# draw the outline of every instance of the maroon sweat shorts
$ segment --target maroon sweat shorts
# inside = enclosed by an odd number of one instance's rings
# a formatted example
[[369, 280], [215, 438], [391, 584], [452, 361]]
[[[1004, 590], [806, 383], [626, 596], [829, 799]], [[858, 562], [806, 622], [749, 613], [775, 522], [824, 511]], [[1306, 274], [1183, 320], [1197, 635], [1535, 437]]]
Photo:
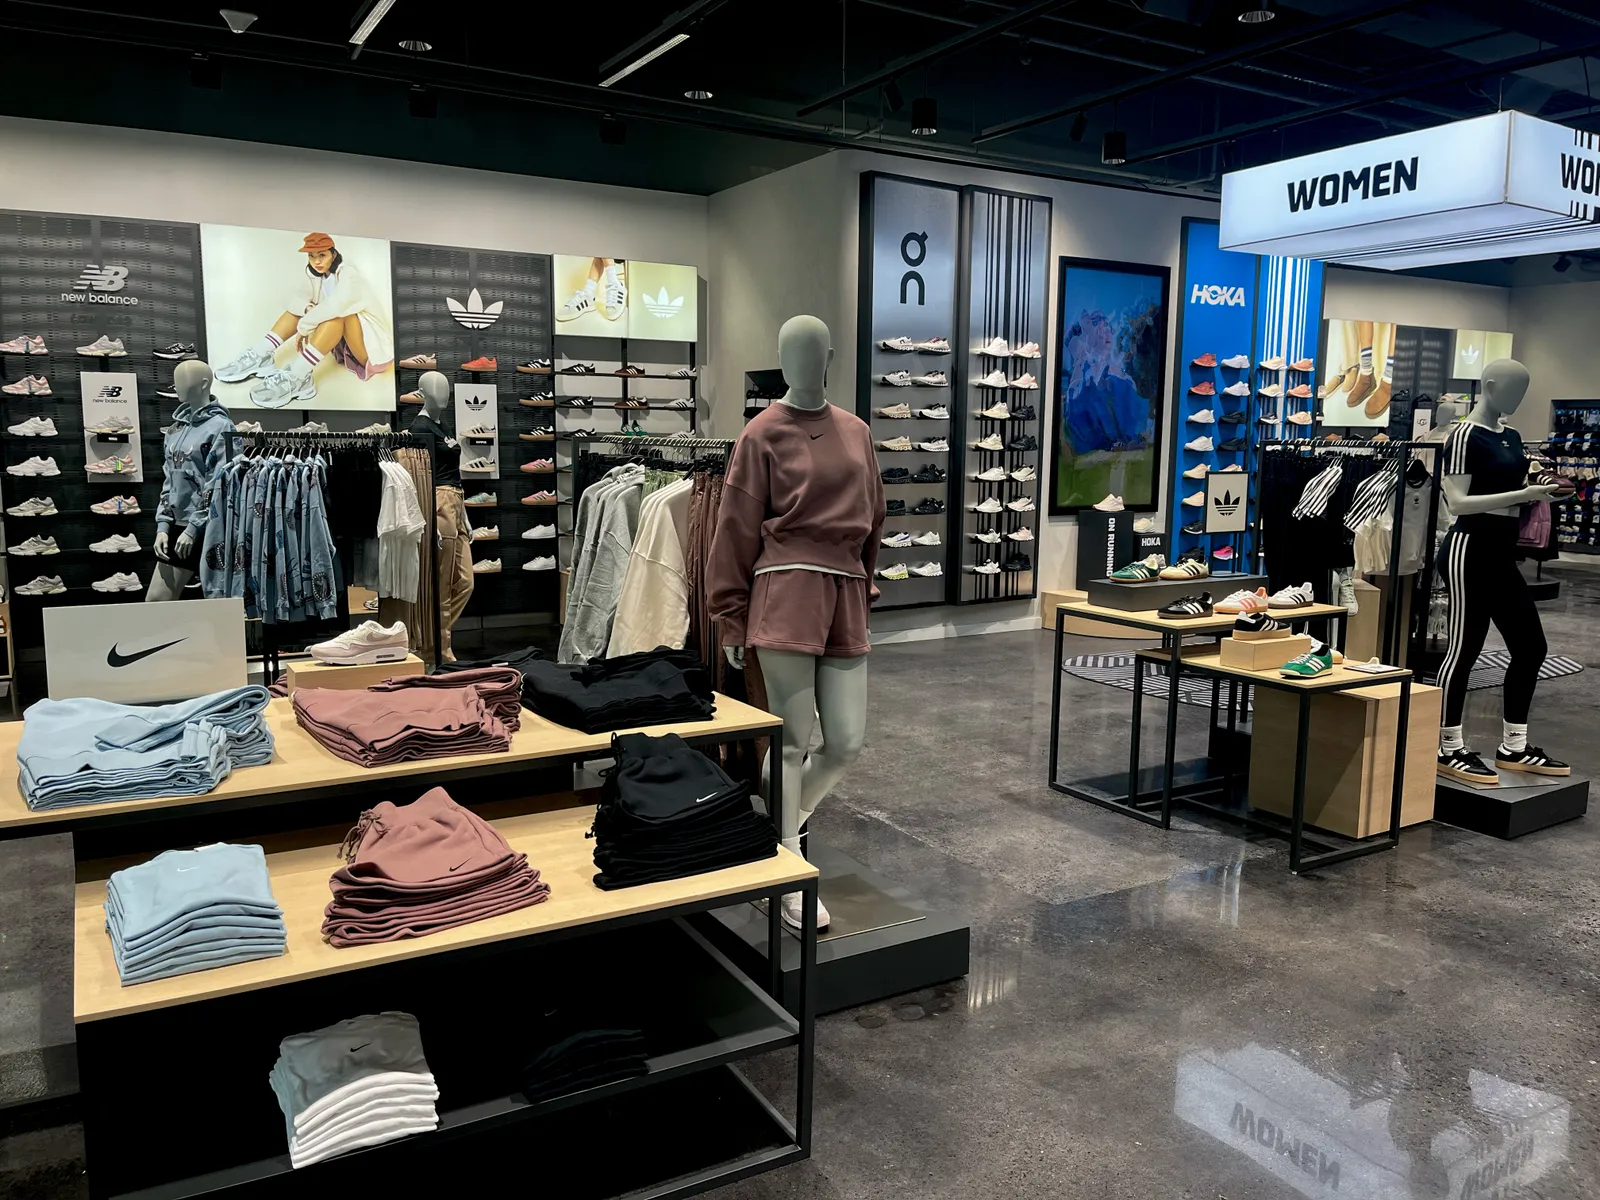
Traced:
[[870, 607], [870, 581], [864, 577], [843, 576], [802, 569], [761, 572], [753, 578], [747, 621], [747, 646], [830, 657], [857, 657], [869, 653], [868, 615]]

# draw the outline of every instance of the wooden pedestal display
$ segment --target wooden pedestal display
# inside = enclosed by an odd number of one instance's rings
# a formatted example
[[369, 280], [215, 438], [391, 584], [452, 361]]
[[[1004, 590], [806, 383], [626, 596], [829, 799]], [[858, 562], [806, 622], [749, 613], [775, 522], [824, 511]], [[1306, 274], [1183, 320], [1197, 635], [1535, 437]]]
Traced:
[[1241, 640], [1230, 636], [1220, 640], [1220, 660], [1223, 665], [1252, 670], [1269, 670], [1278, 668], [1297, 656], [1309, 652], [1312, 646], [1312, 638], [1301, 634], [1269, 639]]
[[[1388, 832], [1400, 684], [1389, 684], [1312, 697], [1306, 785], [1306, 823], [1352, 838], [1364, 838]], [[1254, 718], [1248, 795], [1253, 806], [1285, 816], [1292, 815], [1298, 697], [1260, 688], [1254, 690]], [[1436, 687], [1412, 684], [1401, 825], [1410, 826], [1433, 819], [1437, 733], [1442, 708], [1442, 692]]]
[[[1064, 631], [1069, 634], [1115, 639], [1149, 641], [1149, 631], [1111, 624], [1069, 614], [1065, 622]], [[1042, 592], [1041, 607], [1041, 625], [1048, 630], [1054, 630], [1059, 605], [1067, 603], [1084, 603], [1087, 598], [1087, 592], [1076, 589]]]
[[286, 669], [287, 688], [291, 695], [298, 687], [349, 690], [365, 689], [386, 679], [424, 674], [424, 662], [414, 654], [408, 654], [404, 660], [380, 664], [344, 665], [303, 662], [289, 664]]

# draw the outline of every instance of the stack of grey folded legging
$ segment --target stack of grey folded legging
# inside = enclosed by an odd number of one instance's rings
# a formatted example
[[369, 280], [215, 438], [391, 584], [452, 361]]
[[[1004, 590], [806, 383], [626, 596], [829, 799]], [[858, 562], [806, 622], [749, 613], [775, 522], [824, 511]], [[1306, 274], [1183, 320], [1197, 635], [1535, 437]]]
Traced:
[[265, 687], [244, 686], [164, 706], [130, 706], [88, 698], [40, 701], [27, 708], [17, 753], [21, 791], [31, 810], [47, 810], [86, 804], [207, 793], [227, 778], [234, 768], [265, 764], [272, 759], [274, 742], [263, 715], [270, 696]]
[[436, 1128], [438, 1089], [424, 1056], [416, 1017], [404, 1012], [385, 1012], [353, 1018], [322, 1029], [285, 1038], [269, 1079], [285, 1118], [292, 1166], [299, 1168], [354, 1149], [380, 1144]]
[[167, 851], [148, 862], [111, 874], [107, 887], [106, 926], [123, 986], [284, 954], [287, 935], [281, 911], [274, 898], [261, 846], [214, 844], [191, 850]]
[[410, 805], [398, 806], [386, 801], [363, 813], [344, 845], [349, 862], [329, 879], [334, 898], [326, 908], [323, 935], [336, 947], [416, 937], [484, 919], [542, 902], [551, 891], [522, 853], [514, 852], [494, 827], [454, 802], [443, 788], [435, 787]]

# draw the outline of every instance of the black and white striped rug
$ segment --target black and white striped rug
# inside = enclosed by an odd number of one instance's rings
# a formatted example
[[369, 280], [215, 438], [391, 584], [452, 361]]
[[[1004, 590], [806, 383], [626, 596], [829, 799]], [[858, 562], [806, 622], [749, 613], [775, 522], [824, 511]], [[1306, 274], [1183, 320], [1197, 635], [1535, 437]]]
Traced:
[[[1063, 671], [1077, 678], [1130, 691], [1134, 685], [1134, 656], [1130, 654], [1098, 654], [1077, 656], [1063, 661]], [[1470, 675], [1469, 691], [1501, 686], [1510, 655], [1504, 651], [1486, 651], [1481, 654]], [[1179, 698], [1182, 703], [1210, 707], [1213, 682], [1208, 678], [1186, 676], [1179, 680]], [[1568, 656], [1550, 655], [1542, 665], [1539, 678], [1543, 681], [1580, 673], [1584, 665]], [[1145, 695], [1147, 699], [1165, 700], [1170, 687], [1164, 673], [1151, 670], [1145, 676]]]

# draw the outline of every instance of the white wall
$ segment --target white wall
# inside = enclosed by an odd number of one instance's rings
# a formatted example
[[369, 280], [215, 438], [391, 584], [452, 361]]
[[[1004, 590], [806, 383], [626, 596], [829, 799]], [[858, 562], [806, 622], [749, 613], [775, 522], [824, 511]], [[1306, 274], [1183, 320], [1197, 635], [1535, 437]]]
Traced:
[[[720, 403], [715, 418], [726, 419], [735, 384], [733, 363], [774, 366], [776, 330], [788, 316], [807, 311], [827, 321], [834, 334], [833, 394], [837, 403], [853, 412], [856, 347], [860, 174], [873, 169], [954, 184], [977, 184], [1048, 197], [1052, 202], [1051, 279], [1057, 256], [1064, 255], [1169, 265], [1176, 291], [1182, 216], [1217, 216], [1215, 203], [904, 159], [863, 151], [837, 152], [710, 197], [710, 228], [715, 284], [720, 292], [718, 340], [712, 345]], [[874, 637], [879, 641], [952, 634], [1036, 623], [1036, 606], [1022, 603], [966, 609], [935, 608], [874, 616]], [[1076, 553], [1076, 519], [1041, 517], [1037, 558], [1041, 591], [1070, 585]], [[1038, 373], [1041, 381], [1053, 377], [1053, 335]], [[1175, 354], [1176, 293], [1168, 341]], [[1054, 283], [1046, 329], [1055, 329]], [[1047, 456], [1040, 476], [1050, 478]]]
[[1513, 422], [1526, 438], [1543, 438], [1549, 433], [1549, 403], [1551, 399], [1600, 399], [1600, 361], [1595, 350], [1600, 328], [1600, 282], [1518, 287], [1512, 291], [1511, 324], [1514, 356], [1530, 369], [1530, 390]]
[[1505, 331], [1510, 329], [1511, 290], [1506, 288], [1335, 267], [1327, 269], [1323, 318], [1370, 320], [1436, 328]]

